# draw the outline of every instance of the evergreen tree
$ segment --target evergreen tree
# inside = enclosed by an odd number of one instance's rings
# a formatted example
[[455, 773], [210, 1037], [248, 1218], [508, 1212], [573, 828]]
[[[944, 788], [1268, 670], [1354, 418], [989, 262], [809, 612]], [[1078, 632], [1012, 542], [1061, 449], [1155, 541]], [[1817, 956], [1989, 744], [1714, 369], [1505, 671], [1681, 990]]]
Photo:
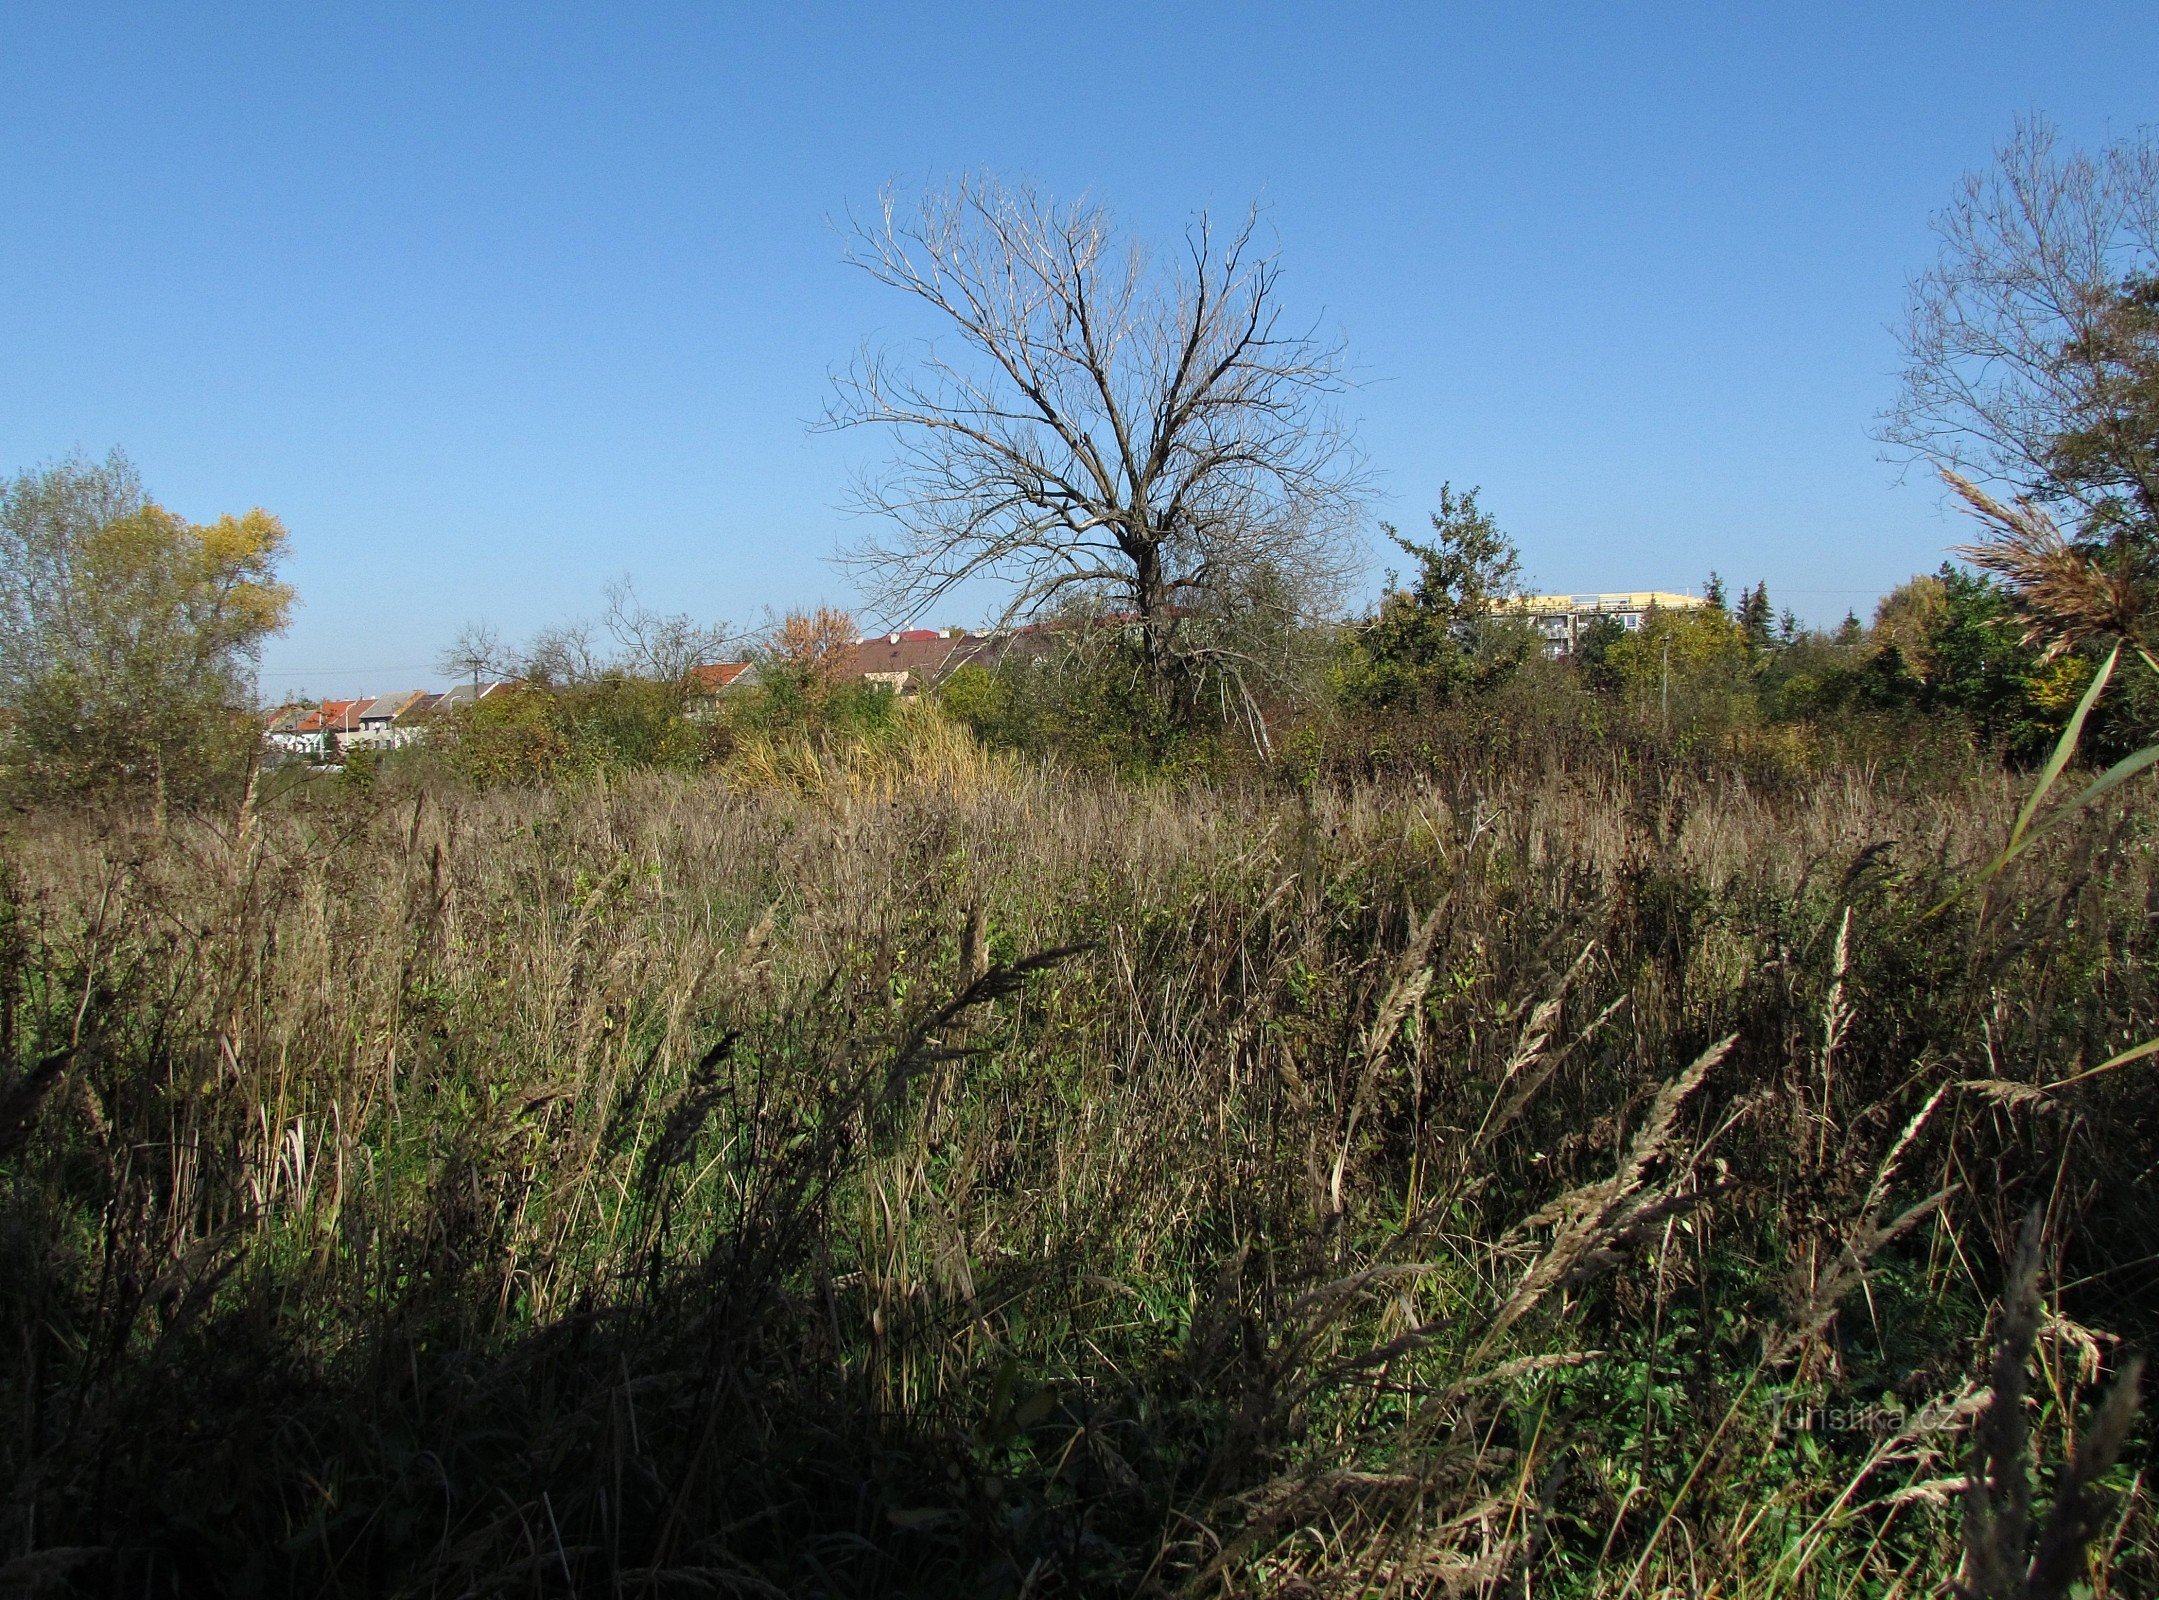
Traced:
[[1513, 542], [1477, 504], [1476, 489], [1458, 493], [1443, 485], [1440, 509], [1431, 518], [1434, 536], [1430, 544], [1408, 539], [1390, 525], [1382, 525], [1389, 539], [1418, 562], [1418, 574], [1409, 590], [1392, 589], [1382, 601], [1378, 614], [1352, 637], [1337, 673], [1342, 694], [1351, 702], [1369, 707], [1394, 707], [1419, 702], [1442, 702], [1467, 689], [1490, 687], [1508, 675], [1527, 655], [1526, 630], [1493, 627], [1492, 604], [1519, 591], [1519, 557]]
[[1742, 590], [1736, 620], [1748, 649], [1757, 657], [1774, 647], [1774, 614], [1765, 582], [1758, 582], [1753, 588]]

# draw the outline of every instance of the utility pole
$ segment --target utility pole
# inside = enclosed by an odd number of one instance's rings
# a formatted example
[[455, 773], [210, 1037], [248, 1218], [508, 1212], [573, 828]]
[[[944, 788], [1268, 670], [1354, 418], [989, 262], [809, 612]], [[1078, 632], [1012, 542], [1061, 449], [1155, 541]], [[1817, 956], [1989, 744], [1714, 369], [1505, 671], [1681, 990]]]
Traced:
[[1670, 638], [1668, 633], [1662, 642], [1662, 674], [1660, 694], [1661, 717], [1664, 736], [1669, 737], [1669, 728]]

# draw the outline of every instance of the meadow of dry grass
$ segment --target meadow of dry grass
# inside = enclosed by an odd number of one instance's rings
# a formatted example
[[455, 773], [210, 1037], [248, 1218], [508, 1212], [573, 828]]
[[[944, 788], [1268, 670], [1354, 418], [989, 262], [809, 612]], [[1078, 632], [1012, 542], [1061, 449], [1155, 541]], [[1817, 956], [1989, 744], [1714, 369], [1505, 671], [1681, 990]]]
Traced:
[[[2021, 1218], [2042, 1213], [2029, 1444], [2045, 1498], [2108, 1376], [2159, 1314], [2146, 1175], [2159, 1148], [2146, 1060], [2050, 1088], [2159, 1033], [2159, 891], [2143, 812], [2063, 830], [1986, 890], [1942, 903], [1999, 845], [2018, 801], [2014, 780], [1979, 768], [1923, 783], [1844, 771], [1767, 790], [1586, 760], [1565, 771], [1288, 792], [1081, 783], [1017, 761], [925, 760], [896, 775], [775, 749], [747, 780], [671, 778], [494, 795], [321, 787], [194, 819], [22, 817], [4, 841], [0, 992], [0, 1579], [57, 1593], [1926, 1595], [1943, 1593], [1958, 1567], [1964, 1459]], [[2149, 1593], [2159, 1571], [2133, 1437], [2076, 1574], [2098, 1594]]]

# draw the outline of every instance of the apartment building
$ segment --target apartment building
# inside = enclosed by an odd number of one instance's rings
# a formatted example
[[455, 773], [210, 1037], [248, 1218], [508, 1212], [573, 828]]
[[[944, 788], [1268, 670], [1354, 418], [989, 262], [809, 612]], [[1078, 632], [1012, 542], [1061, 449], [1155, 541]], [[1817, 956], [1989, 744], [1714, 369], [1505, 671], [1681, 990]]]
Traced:
[[1591, 594], [1518, 596], [1494, 603], [1494, 613], [1527, 619], [1543, 637], [1546, 654], [1557, 657], [1573, 654], [1588, 629], [1601, 619], [1611, 619], [1630, 632], [1641, 628], [1652, 611], [1700, 609], [1709, 603], [1697, 596], [1667, 591], [1631, 591]]

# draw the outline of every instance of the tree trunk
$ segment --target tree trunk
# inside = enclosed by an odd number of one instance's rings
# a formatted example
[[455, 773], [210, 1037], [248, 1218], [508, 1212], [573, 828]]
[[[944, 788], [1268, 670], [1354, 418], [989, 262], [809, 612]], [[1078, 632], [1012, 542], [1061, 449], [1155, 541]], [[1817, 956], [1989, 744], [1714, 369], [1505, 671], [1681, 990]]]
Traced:
[[1151, 688], [1159, 695], [1174, 701], [1177, 691], [1175, 664], [1168, 642], [1173, 619], [1164, 581], [1159, 545], [1143, 541], [1134, 552], [1135, 586], [1143, 667]]

